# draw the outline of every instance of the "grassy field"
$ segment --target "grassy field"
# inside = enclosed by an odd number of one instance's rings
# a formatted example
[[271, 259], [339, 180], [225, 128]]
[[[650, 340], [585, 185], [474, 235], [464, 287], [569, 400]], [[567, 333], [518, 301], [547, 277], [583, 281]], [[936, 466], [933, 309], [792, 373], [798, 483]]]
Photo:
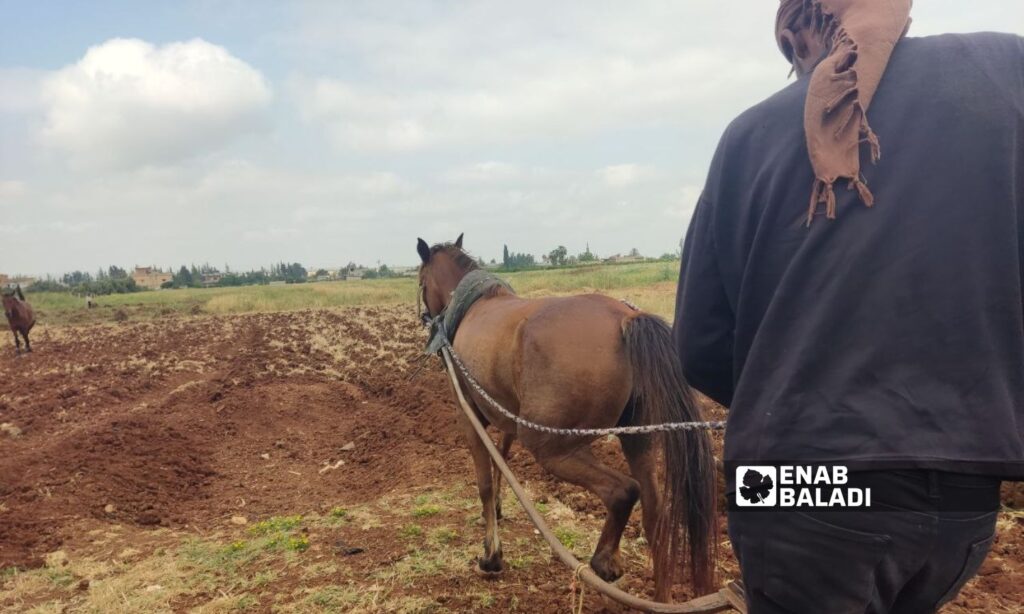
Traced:
[[[414, 304], [416, 299], [416, 281], [411, 278], [310, 283], [306, 284], [221, 288], [164, 290], [97, 297], [99, 308], [87, 312], [83, 299], [63, 293], [30, 293], [28, 297], [36, 310], [40, 324], [46, 326], [85, 323], [118, 319], [143, 319], [176, 313], [189, 314], [228, 314], [373, 305]], [[572, 268], [527, 271], [502, 274], [520, 294], [530, 297], [592, 292], [601, 292], [631, 301], [645, 309], [669, 318], [672, 314], [679, 262], [674, 261], [618, 265], [599, 265]]]

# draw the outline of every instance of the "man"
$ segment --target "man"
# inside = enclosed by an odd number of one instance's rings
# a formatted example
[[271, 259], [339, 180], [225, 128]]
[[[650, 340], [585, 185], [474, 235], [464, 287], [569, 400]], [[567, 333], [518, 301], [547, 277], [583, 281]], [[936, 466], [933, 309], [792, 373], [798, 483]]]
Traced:
[[872, 489], [872, 508], [856, 510], [734, 508], [734, 476], [727, 470], [730, 538], [740, 563], [751, 613], [933, 612], [953, 598], [979, 568], [992, 543], [1001, 480], [1024, 478], [1024, 38], [1000, 33], [909, 38], [911, 0], [782, 0], [777, 23], [777, 42], [799, 79], [736, 119], [724, 133], [685, 240], [674, 327], [679, 351], [690, 384], [730, 409], [725, 440], [726, 465], [843, 464], [856, 482]]

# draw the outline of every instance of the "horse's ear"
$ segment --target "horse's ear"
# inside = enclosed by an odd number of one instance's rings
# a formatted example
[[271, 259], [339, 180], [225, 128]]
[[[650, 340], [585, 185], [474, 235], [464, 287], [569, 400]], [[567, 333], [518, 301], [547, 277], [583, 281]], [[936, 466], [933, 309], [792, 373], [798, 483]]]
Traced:
[[25, 300], [24, 295], [20, 286], [20, 284], [19, 283], [16, 287], [16, 291], [18, 296], [20, 300], [24, 301]]
[[430, 253], [430, 247], [422, 238], [418, 238], [417, 249], [423, 263], [429, 262], [431, 254]]
[[460, 233], [458, 237], [455, 242], [455, 246], [460, 249], [462, 249], [463, 239], [464, 233]]

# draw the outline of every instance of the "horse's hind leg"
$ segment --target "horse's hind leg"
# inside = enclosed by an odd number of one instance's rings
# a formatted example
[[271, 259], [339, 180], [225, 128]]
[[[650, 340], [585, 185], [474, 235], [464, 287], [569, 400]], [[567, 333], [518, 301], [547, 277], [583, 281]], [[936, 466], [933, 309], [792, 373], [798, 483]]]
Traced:
[[20, 355], [21, 353], [21, 343], [18, 334], [17, 330], [12, 330], [16, 345], [16, 355]]
[[590, 490], [601, 499], [607, 510], [607, 517], [590, 564], [599, 577], [607, 581], [613, 581], [622, 576], [623, 569], [619, 552], [620, 540], [633, 508], [640, 495], [640, 487], [635, 480], [604, 465], [594, 456], [588, 443], [567, 452], [537, 455], [538, 462], [546, 469], [557, 477]]
[[[661, 486], [658, 479], [657, 461], [653, 435], [622, 435], [619, 440], [629, 465], [632, 476], [639, 482], [641, 499], [643, 526], [646, 540], [652, 552], [658, 542], [657, 530], [660, 519], [663, 501]], [[660, 601], [668, 601], [675, 572], [671, 569], [661, 569], [664, 565], [660, 557], [652, 556], [654, 564], [655, 590], [655, 600]]]
[[479, 560], [478, 564], [481, 571], [489, 573], [497, 573], [503, 570], [503, 558], [496, 513], [496, 494], [492, 477], [492, 461], [484, 444], [479, 438], [471, 423], [461, 410], [457, 415], [458, 424], [468, 446], [473, 459], [485, 527], [484, 550], [484, 557]]
[[644, 533], [648, 544], [655, 544], [655, 531], [658, 523], [662, 501], [662, 496], [657, 477], [657, 468], [655, 450], [651, 441], [651, 435], [622, 435], [620, 439], [621, 445], [629, 465], [632, 476], [639, 482], [642, 508]]
[[[503, 518], [502, 509], [502, 475], [495, 462], [493, 469], [494, 479], [493, 477], [496, 517], [499, 519]], [[511, 446], [515, 439], [515, 434], [502, 433], [499, 448], [502, 458], [507, 460]]]
[[27, 331], [22, 330], [22, 335], [24, 339], [26, 347], [26, 351], [27, 353], [31, 353], [32, 351]]

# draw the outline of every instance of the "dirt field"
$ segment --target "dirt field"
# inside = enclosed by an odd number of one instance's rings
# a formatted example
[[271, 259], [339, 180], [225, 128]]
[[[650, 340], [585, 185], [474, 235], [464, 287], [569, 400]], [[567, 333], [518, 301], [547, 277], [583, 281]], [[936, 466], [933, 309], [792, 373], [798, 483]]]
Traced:
[[[469, 458], [453, 430], [454, 405], [435, 360], [414, 378], [423, 338], [410, 307], [371, 307], [247, 315], [181, 315], [42, 330], [33, 339], [36, 353], [18, 361], [4, 342], [0, 359], [0, 610], [23, 612], [198, 611], [560, 612], [568, 610], [571, 574], [553, 559], [507, 490], [502, 534], [508, 569], [500, 581], [479, 579], [470, 567], [483, 539]], [[1021, 612], [1024, 601], [1024, 513], [1008, 509], [1000, 516], [998, 540], [980, 575], [946, 612]], [[548, 479], [525, 452], [514, 447], [512, 463], [562, 540], [581, 557], [588, 556], [604, 514], [596, 498]], [[623, 542], [628, 568], [622, 587], [641, 594], [653, 591], [636, 512]], [[736, 577], [723, 525], [721, 579]], [[585, 612], [620, 611], [589, 592]], [[620, 464], [616, 442], [604, 440], [596, 444], [602, 456]], [[1006, 503], [1024, 510], [1024, 497], [1007, 489]]]

